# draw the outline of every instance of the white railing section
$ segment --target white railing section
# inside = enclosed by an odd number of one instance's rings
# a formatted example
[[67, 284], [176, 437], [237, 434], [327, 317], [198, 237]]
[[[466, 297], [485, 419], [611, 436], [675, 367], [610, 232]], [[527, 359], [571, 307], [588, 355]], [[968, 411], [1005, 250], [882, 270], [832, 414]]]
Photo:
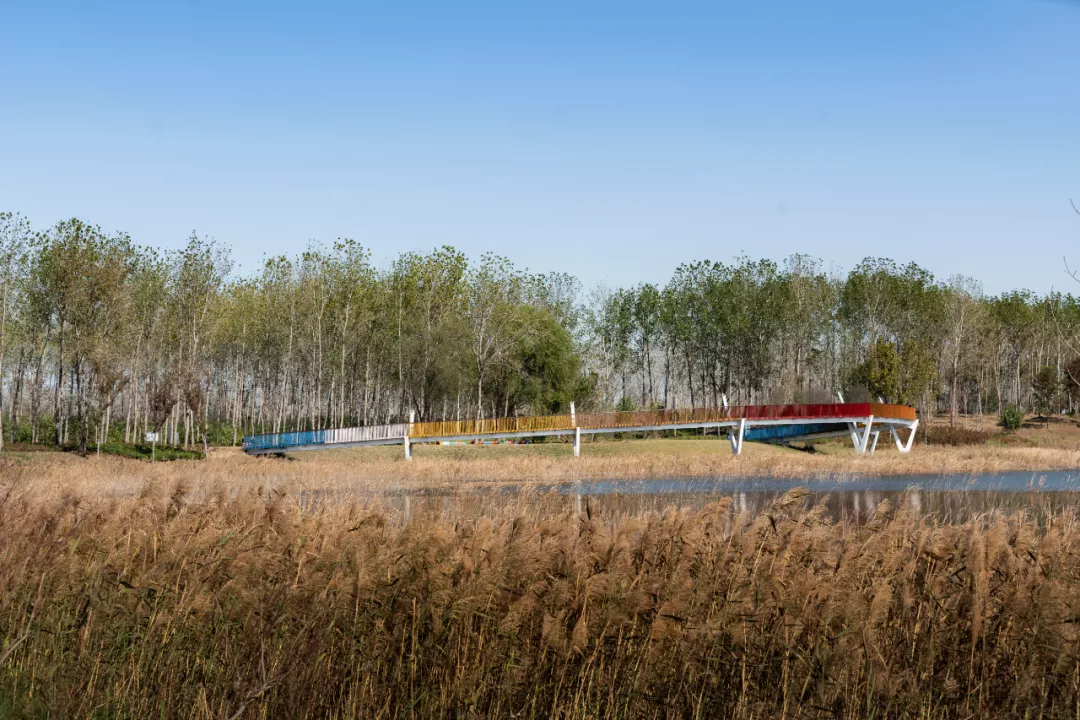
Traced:
[[323, 444], [329, 444], [365, 442], [388, 439], [399, 439], [405, 437], [407, 425], [403, 422], [398, 424], [366, 426], [358, 427], [333, 429], [324, 431], [324, 437]]

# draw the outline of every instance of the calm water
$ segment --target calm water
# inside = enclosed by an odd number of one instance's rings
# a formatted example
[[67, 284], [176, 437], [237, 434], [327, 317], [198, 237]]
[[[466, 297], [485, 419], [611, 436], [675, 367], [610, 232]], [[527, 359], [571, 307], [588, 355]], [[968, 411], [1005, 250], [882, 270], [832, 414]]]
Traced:
[[824, 501], [834, 518], [865, 521], [884, 499], [894, 507], [904, 503], [914, 510], [946, 520], [959, 521], [995, 510], [1010, 511], [1025, 509], [1039, 516], [1080, 508], [1080, 471], [1057, 472], [1019, 472], [980, 476], [958, 475], [890, 476], [858, 479], [804, 478], [683, 478], [656, 480], [602, 480], [573, 483], [483, 486], [460, 490], [405, 490], [388, 493], [390, 503], [406, 514], [452, 512], [457, 515], [492, 512], [510, 503], [523, 501], [559, 512], [568, 508], [606, 514], [630, 514], [672, 505], [693, 508], [730, 496], [733, 511], [757, 513], [789, 489], [805, 486], [811, 493], [803, 500], [807, 507]]

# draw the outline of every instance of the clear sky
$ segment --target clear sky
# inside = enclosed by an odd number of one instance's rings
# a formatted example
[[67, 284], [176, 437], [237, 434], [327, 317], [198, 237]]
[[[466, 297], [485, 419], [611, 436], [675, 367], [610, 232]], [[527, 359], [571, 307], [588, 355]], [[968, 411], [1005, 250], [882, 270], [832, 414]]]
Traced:
[[73, 215], [152, 245], [178, 247], [193, 229], [231, 245], [242, 269], [255, 269], [265, 254], [296, 253], [312, 239], [357, 238], [382, 265], [399, 252], [452, 244], [473, 256], [494, 249], [533, 271], [572, 271], [587, 284], [664, 283], [680, 262], [811, 253], [845, 270], [868, 254], [918, 262], [942, 278], [958, 272], [980, 279], [989, 293], [1018, 287], [1075, 290], [1061, 270], [1063, 254], [1080, 264], [1080, 219], [1068, 206], [1072, 196], [1080, 207], [1080, 2], [1021, 0], [651, 2], [309, 2], [61, 3], [5, 1], [0, 14], [0, 208], [22, 212], [39, 228]]

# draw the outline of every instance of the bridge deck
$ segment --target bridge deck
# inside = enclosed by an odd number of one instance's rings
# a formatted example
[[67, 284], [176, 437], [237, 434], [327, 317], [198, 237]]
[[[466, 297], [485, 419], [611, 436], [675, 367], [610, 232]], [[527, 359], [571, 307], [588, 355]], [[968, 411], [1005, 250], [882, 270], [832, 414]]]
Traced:
[[[784, 443], [804, 438], [850, 434], [857, 452], [873, 452], [879, 433], [888, 430], [902, 452], [909, 452], [918, 422], [914, 408], [907, 406], [876, 403], [770, 405], [580, 414], [423, 422], [254, 435], [244, 437], [243, 448], [249, 455], [369, 445], [403, 444], [408, 458], [411, 443], [520, 438], [546, 436], [575, 436], [575, 455], [579, 454], [581, 434], [727, 427], [733, 450], [738, 455], [743, 440]], [[896, 430], [907, 427], [911, 432], [906, 442], [901, 442]]]

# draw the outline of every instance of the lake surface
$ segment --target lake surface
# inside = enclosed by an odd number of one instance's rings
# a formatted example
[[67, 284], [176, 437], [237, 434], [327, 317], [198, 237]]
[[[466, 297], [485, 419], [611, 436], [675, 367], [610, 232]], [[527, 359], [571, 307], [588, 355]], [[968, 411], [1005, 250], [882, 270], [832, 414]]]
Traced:
[[1012, 512], [1024, 509], [1039, 517], [1080, 509], [1080, 471], [1016, 472], [988, 475], [949, 475], [887, 476], [867, 478], [774, 478], [748, 477], [651, 479], [643, 480], [599, 480], [545, 484], [530, 483], [475, 486], [459, 489], [407, 489], [388, 492], [387, 499], [404, 514], [451, 512], [482, 515], [518, 502], [558, 512], [568, 509], [612, 515], [632, 514], [672, 506], [696, 508], [730, 496], [733, 512], [758, 513], [791, 488], [804, 487], [811, 492], [802, 502], [809, 507], [823, 501], [834, 518], [865, 522], [885, 499], [893, 508], [905, 503], [909, 508], [948, 521], [959, 522], [994, 511]]

